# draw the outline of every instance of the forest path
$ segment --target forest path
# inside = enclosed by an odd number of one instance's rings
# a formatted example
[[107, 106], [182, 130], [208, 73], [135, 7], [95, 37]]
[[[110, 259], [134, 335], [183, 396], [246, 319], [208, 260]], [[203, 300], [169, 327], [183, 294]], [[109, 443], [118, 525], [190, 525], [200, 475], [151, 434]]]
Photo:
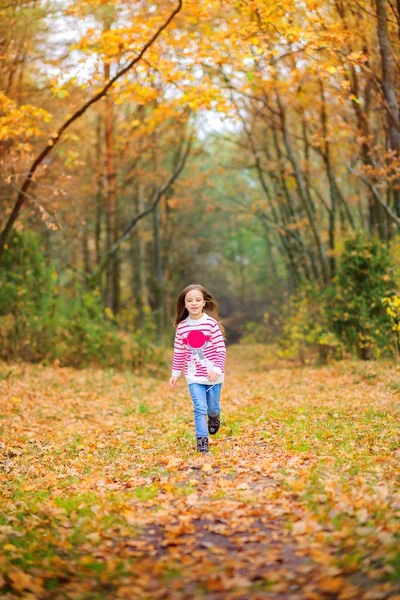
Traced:
[[322, 367], [299, 367], [277, 362], [270, 349], [261, 347], [234, 347], [229, 349], [228, 376], [222, 395], [222, 425], [219, 433], [210, 439], [211, 452], [204, 457], [195, 452], [191, 401], [183, 381], [176, 392], [163, 380], [107, 370], [85, 370], [27, 365], [0, 365], [0, 394], [2, 405], [2, 494], [0, 580], [2, 598], [95, 600], [100, 598], [214, 600], [399, 599], [400, 558], [398, 542], [400, 508], [399, 461], [399, 368], [391, 363], [344, 362]]

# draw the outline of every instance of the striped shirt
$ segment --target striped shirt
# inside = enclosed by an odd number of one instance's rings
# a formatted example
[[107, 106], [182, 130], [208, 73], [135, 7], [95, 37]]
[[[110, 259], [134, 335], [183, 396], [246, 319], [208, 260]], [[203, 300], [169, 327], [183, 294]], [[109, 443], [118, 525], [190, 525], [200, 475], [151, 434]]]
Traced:
[[224, 373], [226, 350], [224, 339], [220, 328], [216, 320], [204, 312], [200, 319], [191, 319], [189, 316], [178, 324], [175, 335], [172, 371], [172, 376], [180, 376], [183, 369], [188, 384], [194, 383], [209, 384], [208, 371], [214, 371], [220, 374], [216, 383], [222, 383], [224, 379]]

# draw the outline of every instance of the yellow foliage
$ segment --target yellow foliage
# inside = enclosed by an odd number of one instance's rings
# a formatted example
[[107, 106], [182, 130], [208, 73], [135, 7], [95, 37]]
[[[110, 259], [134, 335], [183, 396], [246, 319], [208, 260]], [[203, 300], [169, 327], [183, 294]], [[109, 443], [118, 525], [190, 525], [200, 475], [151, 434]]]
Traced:
[[400, 296], [394, 295], [390, 297], [386, 297], [382, 299], [382, 303], [386, 306], [386, 313], [390, 316], [392, 330], [397, 333], [397, 340], [399, 340], [400, 332]]
[[50, 113], [43, 109], [29, 104], [18, 106], [16, 102], [7, 97], [4, 92], [0, 91], [0, 141], [15, 140], [27, 140], [35, 136], [44, 136], [43, 125], [51, 121], [52, 117]]

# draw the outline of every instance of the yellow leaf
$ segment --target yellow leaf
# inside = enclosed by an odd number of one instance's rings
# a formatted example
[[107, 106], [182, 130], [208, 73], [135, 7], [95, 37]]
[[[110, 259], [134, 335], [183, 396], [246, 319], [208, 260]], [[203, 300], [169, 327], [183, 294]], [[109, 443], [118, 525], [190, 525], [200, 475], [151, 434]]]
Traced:
[[95, 559], [91, 556], [82, 556], [80, 559], [80, 563], [83, 565], [89, 565], [93, 564], [94, 561], [95, 563]]
[[18, 549], [12, 544], [6, 544], [3, 546], [3, 550], [10, 552], [11, 552]]
[[31, 578], [22, 571], [18, 570], [10, 573], [9, 575], [12, 585], [12, 587], [19, 591], [23, 591], [25, 589], [31, 589], [34, 584]]
[[332, 556], [325, 552], [319, 549], [315, 548], [316, 549], [311, 549], [310, 554], [313, 560], [318, 563], [322, 565], [328, 566], [332, 564], [333, 561]]
[[340, 577], [324, 577], [318, 582], [318, 586], [321, 591], [328, 593], [336, 592], [342, 589], [343, 585], [343, 579]]

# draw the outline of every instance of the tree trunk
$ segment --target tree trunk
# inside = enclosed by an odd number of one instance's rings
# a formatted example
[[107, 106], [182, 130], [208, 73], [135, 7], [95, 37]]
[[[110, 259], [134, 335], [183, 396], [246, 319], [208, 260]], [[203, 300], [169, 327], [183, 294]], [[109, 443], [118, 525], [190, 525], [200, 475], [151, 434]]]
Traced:
[[[360, 152], [363, 165], [369, 169], [374, 166], [372, 159], [369, 146], [370, 133], [369, 120], [370, 92], [370, 84], [368, 81], [365, 90], [363, 107], [358, 100], [360, 93], [360, 89], [357, 72], [352, 64], [351, 69], [351, 91], [354, 98], [352, 105], [356, 115], [358, 129], [362, 140]], [[367, 188], [368, 216], [368, 226], [371, 233], [378, 232], [380, 238], [384, 240], [384, 231], [382, 227], [382, 220], [384, 216], [382, 209], [376, 201], [371, 191]], [[376, 184], [376, 179], [371, 175], [372, 184]]]
[[102, 137], [101, 124], [101, 118], [99, 115], [96, 130], [96, 146], [95, 151], [96, 157], [95, 161], [96, 169], [96, 198], [95, 200], [96, 204], [95, 213], [95, 250], [96, 266], [100, 264], [102, 250], [101, 249], [102, 220], [103, 216], [102, 193], [103, 171], [102, 166], [102, 146], [101, 141]]
[[[289, 209], [292, 218], [291, 222], [296, 223], [299, 227], [297, 232], [300, 248], [298, 255], [299, 255], [305, 278], [310, 281], [318, 280], [318, 271], [315, 256], [312, 249], [307, 243], [308, 240], [304, 238], [301, 225], [301, 211], [296, 197], [288, 187], [286, 177], [287, 177], [283, 166], [283, 157], [278, 136], [277, 128], [273, 122], [271, 126], [273, 135], [274, 145], [276, 153], [276, 160], [278, 164], [279, 180], [279, 187], [283, 190]], [[270, 156], [266, 157], [271, 160]]]
[[[389, 136], [389, 146], [397, 159], [400, 149], [399, 110], [397, 97], [396, 78], [392, 46], [390, 41], [387, 21], [386, 0], [375, 0], [378, 20], [377, 29], [381, 58], [382, 74], [382, 87], [384, 96], [387, 106], [387, 120]], [[396, 213], [399, 218], [400, 214], [400, 178], [397, 176], [393, 182], [393, 191]]]
[[[106, 241], [108, 251], [118, 238], [117, 223], [117, 208], [116, 177], [114, 147], [113, 103], [111, 95], [107, 94], [105, 101], [104, 121], [105, 125], [105, 146], [106, 168], [106, 180], [107, 184], [106, 188], [107, 206], [106, 225], [107, 239]], [[118, 257], [116, 252], [111, 259], [107, 267], [106, 276], [106, 283], [105, 302], [115, 315], [118, 311], [119, 300], [118, 295]], [[105, 62], [104, 69], [104, 75], [107, 82], [110, 78], [110, 64]]]
[[326, 107], [324, 86], [322, 79], [319, 79], [321, 98], [321, 121], [323, 137], [323, 157], [329, 182], [330, 198], [331, 204], [329, 214], [329, 242], [330, 254], [329, 258], [330, 272], [331, 279], [335, 276], [336, 272], [335, 245], [337, 197], [337, 191], [336, 184], [332, 168], [330, 152], [330, 146], [328, 136], [328, 119]]
[[[145, 247], [142, 238], [141, 230], [143, 226], [139, 223], [132, 238], [133, 272], [133, 293], [138, 317], [137, 318], [137, 324], [139, 329], [144, 327], [146, 306], [148, 305], [145, 270]], [[135, 193], [134, 201], [135, 213], [140, 214], [143, 210], [143, 204], [141, 187], [139, 185], [136, 194]]]
[[154, 292], [155, 302], [155, 314], [158, 334], [162, 333], [164, 325], [163, 294], [164, 296], [164, 276], [162, 260], [162, 250], [161, 252], [162, 244], [161, 237], [160, 208], [160, 204], [158, 204], [153, 214], [153, 236], [154, 260], [155, 282]]
[[83, 265], [85, 272], [90, 272], [91, 268], [90, 259], [89, 247], [88, 234], [88, 215], [86, 210], [85, 220], [83, 225], [82, 242]]
[[[268, 202], [268, 206], [272, 216], [271, 217], [262, 211], [258, 211], [258, 215], [267, 231], [269, 223], [275, 223], [275, 228], [283, 249], [286, 255], [288, 269], [291, 273], [295, 281], [300, 281], [302, 275], [299, 263], [294, 257], [298, 254], [297, 250], [292, 248], [288, 234], [292, 234], [291, 230], [287, 229], [281, 221], [280, 217], [272, 199], [271, 193], [268, 186], [264, 172], [262, 167], [260, 155], [254, 141], [252, 133], [238, 110], [238, 115], [241, 119], [248, 139], [255, 163], [256, 170], [261, 187]], [[275, 176], [269, 173], [274, 185], [276, 185], [277, 181]], [[297, 242], [300, 240], [297, 238]]]
[[325, 248], [320, 233], [319, 226], [316, 219], [315, 212], [315, 208], [306, 187], [304, 178], [297, 160], [291, 141], [287, 125], [285, 112], [278, 93], [277, 94], [277, 99], [280, 115], [283, 139], [289, 160], [293, 168], [298, 192], [301, 201], [308, 218], [315, 243], [321, 271], [322, 279], [324, 283], [328, 283], [330, 279], [327, 264]]

